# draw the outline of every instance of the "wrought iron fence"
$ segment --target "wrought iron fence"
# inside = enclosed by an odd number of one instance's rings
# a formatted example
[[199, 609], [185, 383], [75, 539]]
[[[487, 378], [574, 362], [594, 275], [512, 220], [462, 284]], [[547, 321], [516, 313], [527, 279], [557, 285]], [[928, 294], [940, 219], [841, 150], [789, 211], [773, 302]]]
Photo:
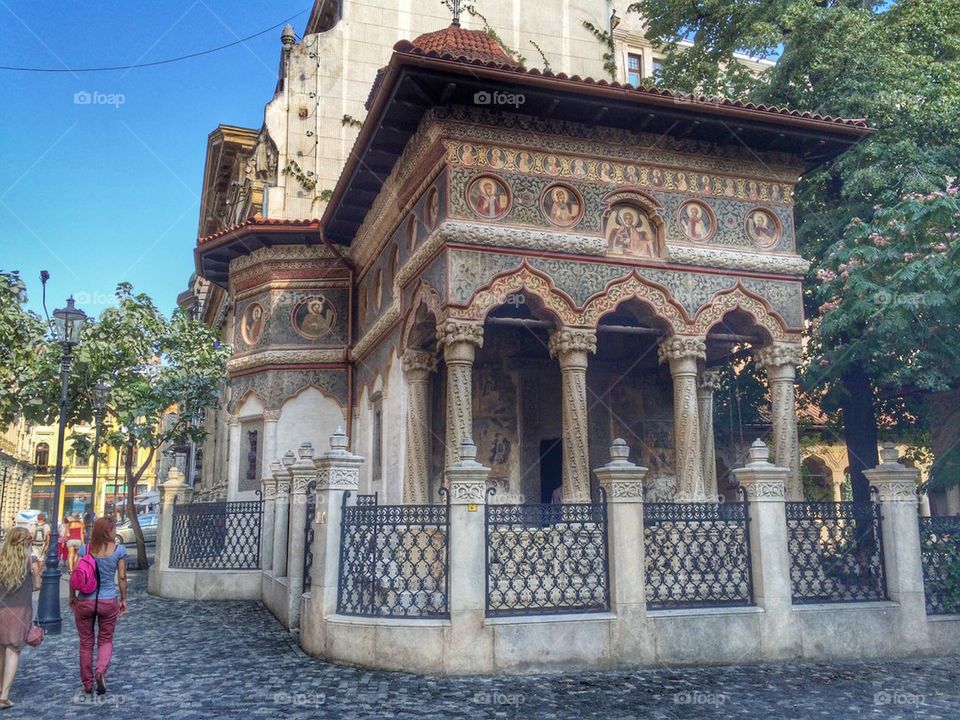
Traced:
[[609, 567], [607, 537], [607, 507], [601, 489], [595, 502], [580, 504], [486, 504], [486, 614], [491, 617], [557, 613], [584, 613], [605, 611], [610, 609]]
[[178, 569], [202, 569], [239, 570], [258, 569], [260, 565], [262, 502], [258, 500], [239, 502], [206, 502], [173, 505], [172, 514], [170, 567]]
[[307, 486], [306, 497], [306, 524], [304, 530], [305, 545], [304, 550], [303, 575], [303, 587], [304, 591], [310, 590], [312, 586], [313, 544], [315, 532], [314, 523], [316, 516], [316, 480], [311, 480]]
[[746, 500], [737, 502], [717, 503], [644, 503], [645, 590], [647, 607], [653, 609], [688, 608], [725, 606], [750, 606], [754, 604], [750, 543], [750, 520]]
[[883, 552], [880, 507], [876, 502], [821, 502], [793, 501], [785, 503], [792, 595], [794, 604], [873, 601], [887, 599]]
[[348, 492], [344, 497], [341, 533], [340, 562], [338, 586], [338, 613], [351, 615], [426, 618], [449, 617], [448, 590], [449, 542], [449, 505], [377, 505], [377, 495], [358, 495], [356, 505], [347, 506]]
[[932, 615], [960, 613], [960, 516], [919, 517], [919, 527], [922, 565], [927, 613]]

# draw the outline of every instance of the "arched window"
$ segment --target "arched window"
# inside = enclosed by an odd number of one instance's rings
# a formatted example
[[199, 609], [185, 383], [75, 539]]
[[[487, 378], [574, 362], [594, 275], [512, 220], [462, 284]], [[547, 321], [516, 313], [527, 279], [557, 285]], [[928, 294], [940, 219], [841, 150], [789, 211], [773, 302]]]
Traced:
[[45, 474], [49, 472], [49, 445], [44, 442], [37, 444], [35, 452], [35, 458], [34, 462], [37, 468], [37, 472], [40, 474]]

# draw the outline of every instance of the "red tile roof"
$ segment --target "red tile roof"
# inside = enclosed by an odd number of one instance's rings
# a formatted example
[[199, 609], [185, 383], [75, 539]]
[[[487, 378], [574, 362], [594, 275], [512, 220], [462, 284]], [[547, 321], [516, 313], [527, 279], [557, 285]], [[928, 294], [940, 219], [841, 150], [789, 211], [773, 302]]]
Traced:
[[[757, 111], [783, 116], [789, 116], [847, 126], [867, 128], [866, 119], [847, 119], [775, 106], [727, 99], [722, 97], [697, 95], [644, 86], [639, 86], [602, 79], [597, 80], [536, 69], [527, 70], [510, 59], [493, 39], [480, 31], [470, 31], [452, 26], [445, 30], [420, 36], [412, 42], [403, 40], [394, 45], [394, 51], [406, 55], [427, 57], [509, 70], [528, 75], [581, 83], [586, 86], [615, 88], [633, 91], [641, 95], [672, 98], [677, 102], [726, 108]], [[452, 39], [447, 43], [448, 32]], [[480, 49], [481, 44], [489, 53]]]
[[320, 225], [320, 219], [298, 219], [290, 220], [267, 218], [258, 215], [249, 218], [231, 227], [222, 230], [210, 235], [198, 239], [198, 245], [203, 245], [233, 233], [241, 229], [249, 227], [284, 227], [308, 229], [319, 229]]
[[454, 59], [463, 62], [478, 62], [503, 68], [522, 69], [520, 65], [510, 58], [497, 41], [483, 31], [465, 29], [455, 24], [445, 29], [421, 35], [411, 42], [402, 41], [421, 54]]

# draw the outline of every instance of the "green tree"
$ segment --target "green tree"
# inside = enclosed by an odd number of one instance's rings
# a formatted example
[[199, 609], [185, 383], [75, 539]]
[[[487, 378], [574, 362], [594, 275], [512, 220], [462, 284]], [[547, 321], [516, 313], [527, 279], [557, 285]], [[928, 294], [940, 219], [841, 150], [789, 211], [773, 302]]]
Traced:
[[[165, 317], [146, 294], [135, 294], [130, 284], [120, 284], [115, 293], [119, 305], [106, 309], [98, 319], [87, 322], [75, 352], [71, 386], [68, 424], [91, 423], [94, 416], [93, 388], [99, 380], [107, 380], [112, 387], [106, 409], [107, 426], [104, 438], [107, 444], [119, 450], [126, 449], [124, 472], [126, 491], [126, 511], [135, 532], [139, 560], [143, 566], [146, 556], [143, 534], [136, 515], [134, 500], [137, 484], [156, 459], [156, 452], [164, 446], [203, 441], [204, 433], [200, 422], [204, 410], [218, 406], [230, 348], [221, 344], [214, 330], [176, 310], [170, 318]], [[55, 416], [59, 389], [56, 370], [60, 358], [59, 347], [52, 343], [44, 357], [48, 379], [41, 411], [33, 416], [48, 423]], [[71, 438], [76, 455], [83, 456], [92, 452], [90, 435], [74, 434]], [[138, 450], [148, 450], [137, 465]]]
[[25, 285], [16, 270], [11, 272], [0, 270], [0, 427], [9, 424], [16, 417], [30, 410], [38, 395], [43, 376], [39, 372], [38, 355], [46, 349], [43, 343], [44, 323], [39, 316], [26, 308], [27, 297]]
[[[878, 424], [900, 420], [905, 400], [901, 387], [933, 389], [957, 383], [960, 371], [955, 352], [932, 339], [918, 352], [912, 344], [926, 321], [947, 327], [960, 310], [953, 293], [936, 293], [934, 277], [952, 289], [960, 278], [960, 265], [936, 259], [940, 254], [953, 258], [956, 236], [937, 236], [949, 248], [945, 252], [921, 241], [928, 215], [917, 206], [894, 208], [939, 191], [948, 196], [947, 179], [960, 165], [960, 0], [902, 0], [892, 3], [857, 0], [641, 0], [630, 7], [648, 19], [648, 38], [667, 52], [659, 84], [679, 90], [721, 94], [837, 116], [865, 118], [877, 133], [843, 155], [810, 171], [799, 186], [796, 199], [797, 237], [800, 252], [813, 262], [807, 281], [807, 314], [814, 324], [811, 362], [803, 380], [811, 390], [822, 389], [825, 404], [841, 409], [855, 497], [864, 500], [870, 490], [862, 470], [877, 463]], [[902, 224], [883, 248], [867, 248], [862, 234], [882, 231], [889, 212], [900, 212]], [[752, 74], [735, 58], [739, 53], [780, 59], [764, 73]], [[908, 307], [917, 294], [903, 291], [918, 278], [930, 306]], [[879, 261], [894, 280], [890, 288], [871, 266]], [[937, 222], [951, 223], [947, 199], [942, 201]], [[829, 273], [843, 280], [843, 298], [833, 295], [842, 290]], [[680, 40], [691, 40], [692, 48], [681, 47]]]

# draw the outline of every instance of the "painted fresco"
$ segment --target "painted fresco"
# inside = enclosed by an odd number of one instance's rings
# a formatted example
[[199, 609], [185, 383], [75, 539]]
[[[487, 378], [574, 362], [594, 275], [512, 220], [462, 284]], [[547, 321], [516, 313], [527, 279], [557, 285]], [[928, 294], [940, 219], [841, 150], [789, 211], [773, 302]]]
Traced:
[[604, 220], [604, 236], [607, 240], [608, 254], [640, 258], [650, 258], [658, 256], [658, 242], [656, 229], [650, 217], [643, 209], [631, 204], [621, 203], [610, 208]]

